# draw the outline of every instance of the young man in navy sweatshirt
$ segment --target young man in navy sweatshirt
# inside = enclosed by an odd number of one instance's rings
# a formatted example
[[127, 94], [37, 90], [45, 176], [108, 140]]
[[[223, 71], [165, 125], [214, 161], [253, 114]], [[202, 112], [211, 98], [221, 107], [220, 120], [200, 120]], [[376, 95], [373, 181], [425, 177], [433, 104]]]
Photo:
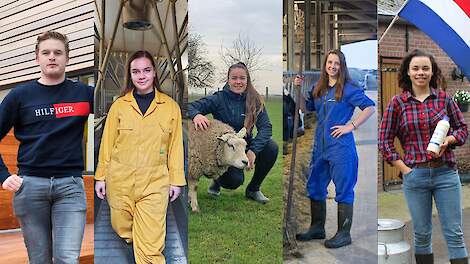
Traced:
[[38, 36], [35, 50], [36, 60], [42, 70], [40, 79], [20, 84], [9, 92], [0, 105], [0, 141], [13, 127], [15, 136], [20, 143], [18, 154], [18, 175], [9, 172], [0, 156], [0, 179], [3, 189], [14, 192], [13, 206], [20, 223], [30, 263], [52, 264], [52, 258], [57, 263], [78, 263], [86, 218], [86, 199], [82, 175], [83, 169], [82, 141], [85, 123], [92, 108], [93, 96], [93, 88], [82, 84], [65, 79], [65, 68], [69, 60], [69, 47], [67, 37], [57, 32], [49, 31]]

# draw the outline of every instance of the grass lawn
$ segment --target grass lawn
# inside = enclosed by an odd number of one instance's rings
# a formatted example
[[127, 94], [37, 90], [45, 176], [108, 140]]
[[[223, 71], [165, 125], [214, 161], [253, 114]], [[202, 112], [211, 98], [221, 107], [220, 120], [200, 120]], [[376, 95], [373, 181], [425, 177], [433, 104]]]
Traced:
[[189, 263], [282, 263], [282, 234], [283, 202], [282, 171], [283, 167], [282, 158], [282, 102], [280, 97], [271, 97], [266, 104], [269, 116], [273, 126], [273, 139], [278, 143], [280, 151], [277, 162], [266, 178], [261, 187], [262, 192], [271, 200], [266, 206], [244, 198], [245, 189], [252, 177], [252, 172], [245, 173], [245, 181], [244, 185], [233, 191], [222, 189], [221, 194], [218, 198], [213, 198], [206, 193], [211, 180], [201, 177], [198, 194], [198, 200], [201, 212], [196, 214], [190, 212], [189, 221]]

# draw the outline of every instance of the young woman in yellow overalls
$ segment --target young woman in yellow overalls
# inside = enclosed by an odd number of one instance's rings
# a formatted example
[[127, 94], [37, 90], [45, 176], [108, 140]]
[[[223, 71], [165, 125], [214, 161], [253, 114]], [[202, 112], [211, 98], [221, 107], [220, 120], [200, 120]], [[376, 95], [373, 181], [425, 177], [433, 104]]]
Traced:
[[185, 186], [182, 128], [182, 124], [180, 108], [176, 102], [159, 90], [158, 81], [156, 75], [155, 63], [150, 53], [146, 51], [138, 51], [132, 55], [128, 61], [122, 94], [112, 105], [108, 114], [101, 143], [98, 165], [95, 178], [97, 182], [95, 188], [98, 197], [104, 199], [105, 195], [110, 206], [111, 218], [111, 224], [116, 233], [129, 244], [133, 243], [136, 263], [166, 263], [162, 252], [164, 248], [166, 225], [166, 216], [168, 200], [174, 201], [181, 193], [181, 186]]

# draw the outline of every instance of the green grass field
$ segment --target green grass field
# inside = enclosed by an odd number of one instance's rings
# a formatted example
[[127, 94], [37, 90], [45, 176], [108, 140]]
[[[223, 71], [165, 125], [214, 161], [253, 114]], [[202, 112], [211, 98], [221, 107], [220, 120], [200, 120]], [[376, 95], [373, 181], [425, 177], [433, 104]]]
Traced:
[[206, 178], [201, 178], [198, 194], [198, 200], [201, 213], [190, 213], [189, 220], [189, 263], [282, 263], [282, 235], [283, 201], [282, 172], [283, 168], [282, 157], [282, 102], [280, 97], [271, 97], [266, 104], [269, 116], [273, 126], [273, 138], [278, 144], [280, 150], [277, 161], [260, 188], [266, 196], [270, 198], [270, 202], [264, 206], [244, 197], [245, 188], [251, 179], [253, 172], [245, 173], [245, 182], [243, 186], [233, 191], [222, 189], [221, 194], [218, 198], [214, 198], [207, 194], [207, 188], [211, 181]]

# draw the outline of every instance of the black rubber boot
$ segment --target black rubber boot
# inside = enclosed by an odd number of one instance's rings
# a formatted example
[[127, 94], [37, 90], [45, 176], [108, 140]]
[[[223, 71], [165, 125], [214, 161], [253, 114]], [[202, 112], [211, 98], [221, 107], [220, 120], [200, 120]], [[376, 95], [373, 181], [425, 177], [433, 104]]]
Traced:
[[434, 262], [433, 254], [432, 253], [430, 254], [415, 254], [415, 256], [416, 264], [433, 264]]
[[450, 263], [453, 264], [468, 264], [468, 257], [463, 257], [465, 258], [451, 259], [450, 258]]
[[307, 241], [315, 239], [325, 239], [325, 231], [326, 207], [326, 201], [318, 201], [310, 200], [311, 204], [311, 224], [309, 229], [307, 232], [296, 235], [296, 239], [300, 241]]
[[351, 244], [352, 242], [350, 234], [351, 224], [352, 226], [353, 210], [353, 204], [338, 203], [338, 228], [337, 232], [334, 237], [325, 241], [324, 245], [328, 248], [337, 248], [345, 246]]

